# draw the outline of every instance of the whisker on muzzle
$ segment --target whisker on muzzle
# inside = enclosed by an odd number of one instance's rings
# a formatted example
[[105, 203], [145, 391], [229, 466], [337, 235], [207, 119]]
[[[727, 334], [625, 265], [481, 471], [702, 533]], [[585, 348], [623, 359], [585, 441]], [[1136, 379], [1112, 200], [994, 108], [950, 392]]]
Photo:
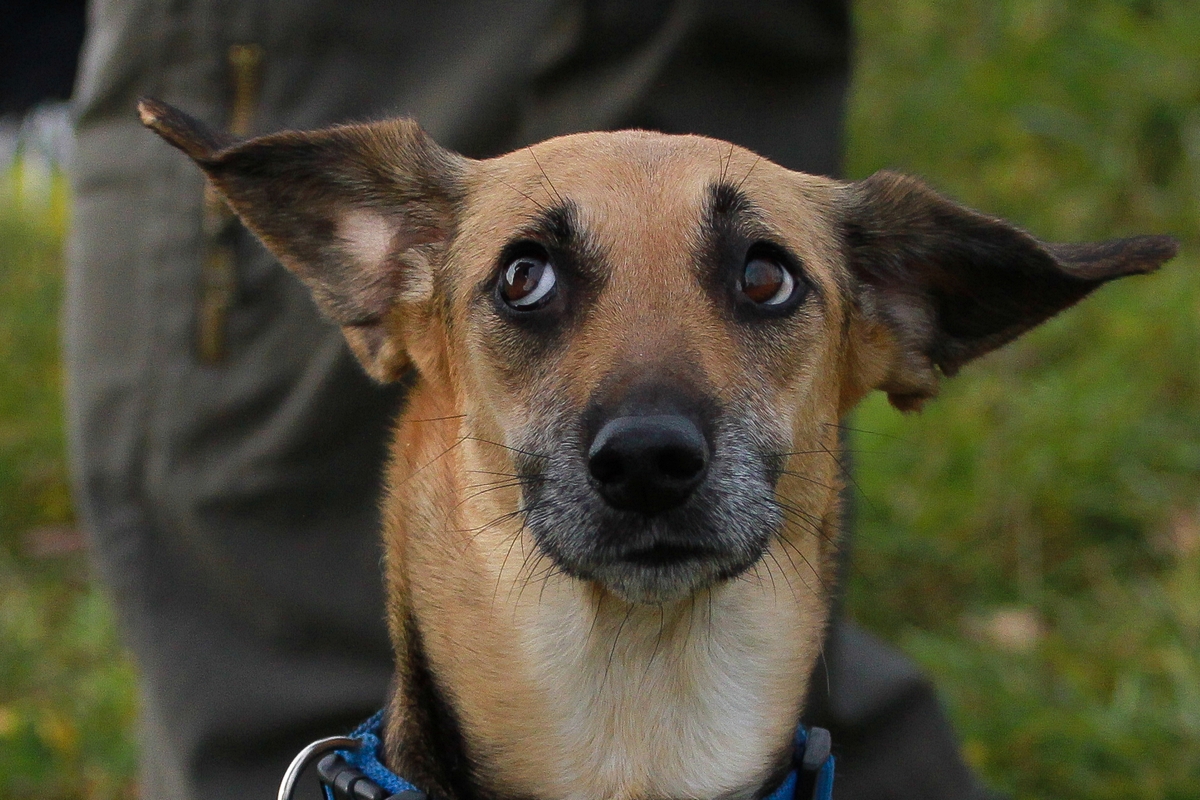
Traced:
[[545, 454], [541, 454], [492, 441], [484, 438], [471, 435], [465, 435], [463, 439], [470, 440], [500, 448], [523, 455], [527, 457], [542, 460], [550, 458], [550, 456]]

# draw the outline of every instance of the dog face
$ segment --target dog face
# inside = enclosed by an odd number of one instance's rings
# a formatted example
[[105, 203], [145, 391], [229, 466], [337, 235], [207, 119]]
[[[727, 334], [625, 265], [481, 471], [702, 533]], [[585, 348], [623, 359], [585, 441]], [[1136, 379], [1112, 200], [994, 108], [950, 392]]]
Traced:
[[452, 361], [465, 367], [468, 398], [480, 398], [468, 415], [493, 422], [488, 433], [508, 454], [495, 470], [518, 475], [528, 534], [558, 568], [631, 601], [655, 603], [678, 599], [752, 568], [791, 521], [811, 534], [820, 517], [804, 518], [801, 508], [827, 507], [830, 498], [802, 500], [815, 493], [803, 486], [789, 487], [792, 508], [777, 497], [777, 484], [795, 470], [793, 450], [813, 450], [823, 465], [798, 470], [831, 487], [836, 480], [836, 423], [843, 365], [838, 355], [847, 309], [846, 272], [828, 217], [833, 199], [828, 183], [787, 172], [748, 153], [709, 140], [626, 132], [560, 139], [480, 165], [447, 260], [446, 284], [453, 321]]
[[[1153, 270], [1175, 252], [1167, 237], [1141, 237], [1093, 245], [1053, 245], [940, 197], [915, 180], [886, 172], [851, 184], [791, 172], [725, 142], [633, 131], [565, 136], [495, 159], [474, 162], [441, 149], [405, 120], [232, 142], [161, 103], [142, 101], [143, 121], [194, 158], [250, 228], [301, 278], [373, 377], [389, 382], [414, 369], [419, 377], [397, 431], [385, 505], [390, 615], [403, 683], [430, 669], [474, 764], [470, 780], [506, 795], [594, 797], [749, 796], [783, 763], [827, 612], [840, 482], [837, 421], [869, 391], [880, 388], [902, 410], [935, 396], [939, 378], [1021, 334], [1115, 277]], [[394, 718], [430, 718], [417, 702], [399, 701]], [[706, 638], [693, 633], [698, 597], [706, 603]], [[536, 572], [544, 579], [535, 601], [522, 592]], [[518, 547], [523, 566], [508, 566]]]

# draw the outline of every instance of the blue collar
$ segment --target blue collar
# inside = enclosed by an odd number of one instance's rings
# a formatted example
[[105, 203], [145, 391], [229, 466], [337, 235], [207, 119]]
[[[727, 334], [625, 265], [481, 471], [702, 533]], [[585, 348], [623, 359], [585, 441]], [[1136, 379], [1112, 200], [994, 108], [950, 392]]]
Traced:
[[[311, 760], [325, 754], [317, 768], [327, 800], [427, 800], [426, 794], [403, 778], [390, 771], [379, 758], [383, 712], [379, 711], [346, 737], [335, 737], [314, 742], [299, 753], [286, 773], [278, 795], [279, 800], [291, 800], [296, 780]], [[801, 726], [796, 729], [793, 767], [779, 787], [763, 800], [831, 800], [835, 760], [830, 751], [831, 740], [828, 730]], [[814, 788], [807, 798], [800, 794], [809, 784]]]

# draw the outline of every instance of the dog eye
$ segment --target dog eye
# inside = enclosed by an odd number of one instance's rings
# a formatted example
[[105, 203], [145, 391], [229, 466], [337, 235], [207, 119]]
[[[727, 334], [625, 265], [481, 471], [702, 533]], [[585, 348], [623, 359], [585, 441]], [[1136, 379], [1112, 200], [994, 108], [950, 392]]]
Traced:
[[780, 305], [790, 299], [795, 289], [796, 281], [791, 272], [776, 260], [767, 255], [757, 254], [752, 251], [748, 255], [742, 276], [739, 282], [739, 289], [745, 296], [756, 304], [768, 306]]
[[557, 280], [554, 269], [548, 259], [539, 255], [528, 254], [515, 257], [502, 272], [500, 283], [500, 294], [505, 303], [516, 309], [525, 310], [533, 310], [543, 305], [551, 299]]

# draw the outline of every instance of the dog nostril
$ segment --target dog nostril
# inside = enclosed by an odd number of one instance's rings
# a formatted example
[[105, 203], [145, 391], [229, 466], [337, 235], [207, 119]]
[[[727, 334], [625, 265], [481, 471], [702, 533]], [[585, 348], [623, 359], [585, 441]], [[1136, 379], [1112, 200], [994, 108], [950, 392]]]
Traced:
[[602, 426], [589, 448], [587, 464], [596, 489], [613, 508], [653, 514], [681, 505], [704, 479], [708, 461], [708, 446], [704, 435], [690, 419], [676, 415], [634, 415], [612, 419]]
[[677, 480], [687, 480], [693, 478], [704, 469], [705, 465], [703, 454], [691, 449], [679, 448], [667, 448], [658, 457], [658, 469], [666, 477]]
[[590, 457], [588, 464], [591, 475], [598, 481], [604, 484], [612, 483], [620, 480], [623, 476], [625, 469], [620, 455], [612, 449], [601, 449]]

